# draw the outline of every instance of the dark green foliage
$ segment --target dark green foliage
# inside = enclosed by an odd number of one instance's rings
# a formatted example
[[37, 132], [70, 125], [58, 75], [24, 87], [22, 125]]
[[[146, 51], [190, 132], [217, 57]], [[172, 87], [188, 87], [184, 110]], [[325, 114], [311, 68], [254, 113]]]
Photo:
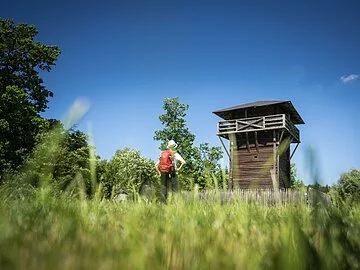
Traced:
[[223, 155], [221, 147], [210, 147], [208, 143], [204, 143], [197, 147], [194, 145], [195, 135], [191, 133], [186, 124], [186, 112], [190, 106], [184, 104], [179, 101], [179, 98], [166, 98], [164, 101], [163, 108], [165, 113], [159, 116], [160, 121], [164, 127], [162, 130], [155, 131], [154, 139], [161, 142], [160, 150], [166, 149], [167, 142], [172, 139], [179, 145], [176, 149], [182, 156], [185, 159], [186, 163], [182, 169], [178, 172], [180, 185], [185, 189], [192, 189], [195, 183], [201, 188], [212, 188], [216, 186], [214, 182], [218, 181], [218, 185], [222, 187], [227, 181], [218, 163]]
[[152, 161], [141, 156], [139, 151], [126, 148], [123, 150], [117, 150], [113, 158], [107, 163], [106, 168], [105, 175], [102, 181], [105, 197], [109, 198], [120, 194], [121, 193], [130, 194], [139, 193], [141, 189], [144, 185], [158, 187], [158, 182], [159, 180], [156, 174], [154, 163]]
[[80, 131], [68, 131], [66, 133], [64, 142], [60, 146], [60, 150], [58, 153], [58, 158], [55, 164], [54, 169], [53, 176], [55, 180], [59, 185], [60, 189], [63, 190], [67, 188], [72, 186], [77, 187], [74, 180], [76, 176], [81, 177], [85, 185], [85, 191], [87, 195], [91, 195], [91, 180], [89, 164], [89, 158], [90, 148], [88, 144], [88, 136], [84, 133]]
[[324, 186], [318, 183], [314, 183], [316, 184], [312, 184], [308, 185], [308, 189], [309, 188], [315, 189], [324, 193], [329, 193], [330, 189], [331, 189], [329, 185], [326, 185]]
[[28, 101], [26, 92], [16, 86], [9, 86], [1, 92], [0, 103], [0, 175], [6, 170], [17, 166], [21, 164], [35, 142], [35, 135], [41, 127], [43, 120], [37, 113], [33, 105]]
[[46, 125], [49, 130], [39, 133], [37, 137], [38, 142], [34, 150], [27, 159], [23, 167], [18, 171], [6, 177], [6, 179], [11, 181], [13, 178], [19, 184], [23, 184], [27, 183], [36, 188], [50, 185], [55, 189], [59, 191], [68, 191], [72, 193], [82, 192], [84, 196], [88, 197], [92, 196], [97, 184], [92, 181], [90, 166], [90, 152], [91, 148], [88, 143], [88, 136], [84, 133], [80, 131], [69, 130], [65, 130], [59, 121], [50, 120]]
[[172, 139], [178, 143], [178, 149], [185, 158], [189, 159], [192, 153], [192, 148], [195, 137], [186, 126], [186, 112], [190, 106], [179, 102], [179, 98], [166, 98], [164, 100], [163, 109], [165, 110], [165, 114], [160, 115], [159, 119], [164, 126], [162, 130], [155, 131], [154, 139], [162, 142], [160, 147], [163, 151], [165, 149], [168, 141]]
[[59, 47], [53, 46], [49, 46], [33, 41], [38, 32], [34, 26], [23, 24], [15, 25], [12, 20], [5, 20], [0, 18], [0, 130], [0, 177], [3, 175], [4, 171], [13, 168], [17, 168], [22, 163], [33, 148], [35, 144], [35, 138], [38, 132], [42, 130], [45, 121], [39, 116], [47, 107], [48, 98], [52, 96], [52, 92], [43, 85], [43, 81], [39, 75], [39, 71], [50, 71], [60, 53]]
[[107, 160], [103, 160], [99, 157], [97, 158], [96, 167], [96, 178], [98, 181], [99, 182], [103, 182], [103, 179], [104, 181], [107, 165]]
[[0, 88], [2, 93], [8, 86], [16, 86], [27, 93], [27, 100], [33, 104], [35, 111], [40, 112], [45, 110], [47, 106], [48, 97], [52, 96], [52, 92], [43, 85], [43, 81], [39, 76], [39, 71], [50, 71], [60, 53], [59, 47], [45, 45], [39, 42], [35, 42], [34, 39], [38, 32], [35, 26], [24, 24], [15, 25], [13, 21], [0, 19]]
[[227, 186], [228, 177], [224, 170], [220, 167], [219, 160], [223, 157], [223, 153], [220, 147], [210, 147], [208, 143], [201, 143], [198, 149], [200, 156], [198, 159], [199, 169], [200, 173], [199, 174], [200, 181], [197, 183], [205, 183], [205, 188], [211, 189], [212, 188], [226, 188]]

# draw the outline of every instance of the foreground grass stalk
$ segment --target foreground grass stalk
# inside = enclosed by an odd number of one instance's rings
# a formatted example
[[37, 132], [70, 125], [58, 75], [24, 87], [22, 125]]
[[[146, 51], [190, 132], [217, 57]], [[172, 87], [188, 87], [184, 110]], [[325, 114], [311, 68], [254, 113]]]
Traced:
[[[358, 253], [360, 241], [360, 207], [355, 207], [342, 213], [331, 207], [317, 209], [304, 205], [275, 205], [270, 207], [234, 201], [225, 205], [216, 200], [211, 202], [204, 200], [200, 201], [193, 197], [194, 203], [190, 203], [179, 196], [173, 196], [167, 204], [128, 202], [119, 202], [99, 200], [72, 199], [66, 196], [54, 197], [50, 189], [45, 187], [34, 192], [34, 196], [27, 201], [12, 200], [0, 205], [0, 269], [76, 269], [81, 268], [94, 269], [307, 269], [315, 267], [319, 269], [360, 268]], [[5, 195], [0, 192], [0, 199]]]

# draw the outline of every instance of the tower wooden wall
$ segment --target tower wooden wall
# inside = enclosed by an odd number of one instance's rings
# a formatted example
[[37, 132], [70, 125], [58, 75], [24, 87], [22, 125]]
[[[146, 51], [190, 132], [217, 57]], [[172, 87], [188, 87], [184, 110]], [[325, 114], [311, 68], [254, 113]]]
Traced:
[[[279, 148], [281, 142], [279, 140], [280, 135], [279, 132], [257, 132], [258, 143], [256, 147], [254, 132], [246, 135], [240, 134], [236, 134], [234, 139], [230, 140], [232, 144], [230, 148], [231, 162], [230, 169], [231, 167], [230, 176], [234, 188], [273, 188], [275, 184], [279, 188], [286, 188], [290, 186], [290, 149], [289, 145], [283, 145], [284, 150]], [[286, 143], [285, 137], [283, 141], [283, 143]], [[275, 137], [270, 135], [275, 133]]]

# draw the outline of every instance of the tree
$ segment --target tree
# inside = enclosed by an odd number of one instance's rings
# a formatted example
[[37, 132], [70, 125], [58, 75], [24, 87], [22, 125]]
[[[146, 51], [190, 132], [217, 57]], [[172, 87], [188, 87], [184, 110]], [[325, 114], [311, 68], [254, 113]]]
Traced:
[[352, 170], [341, 175], [340, 179], [339, 179], [337, 184], [333, 187], [332, 194], [336, 202], [342, 205], [343, 204], [351, 206], [360, 202], [360, 170], [354, 169], [352, 169]]
[[290, 184], [291, 188], [300, 189], [305, 189], [306, 187], [304, 183], [301, 180], [298, 175], [296, 165], [295, 163], [291, 163], [290, 168]]
[[79, 187], [75, 184], [74, 179], [81, 176], [82, 185], [83, 185], [86, 195], [90, 196], [92, 192], [92, 187], [93, 183], [91, 183], [90, 166], [89, 160], [90, 158], [90, 147], [88, 143], [88, 135], [78, 130], [70, 130], [65, 132], [65, 136], [64, 140], [60, 145], [60, 150], [57, 157], [53, 172], [53, 177], [56, 182], [61, 190], [68, 188]]
[[193, 144], [196, 136], [192, 134], [187, 127], [185, 118], [189, 105], [187, 105], [180, 103], [178, 98], [167, 98], [164, 100], [163, 109], [165, 110], [165, 114], [160, 115], [159, 119], [164, 127], [162, 130], [155, 131], [154, 139], [162, 142], [160, 147], [161, 151], [165, 149], [168, 141], [172, 139], [177, 142], [178, 146], [177, 150], [181, 153], [188, 163], [191, 162], [194, 151]]
[[161, 150], [165, 149], [168, 141], [172, 139], [178, 143], [177, 151], [182, 155], [186, 162], [183, 168], [179, 173], [179, 181], [181, 186], [186, 189], [191, 189], [194, 184], [198, 184], [203, 189], [213, 184], [211, 180], [215, 173], [222, 169], [218, 166], [218, 162], [222, 157], [222, 152], [220, 147], [210, 147], [208, 143], [202, 144], [198, 147], [194, 146], [195, 135], [191, 133], [186, 124], [186, 112], [190, 106], [179, 102], [179, 98], [166, 98], [164, 101], [163, 108], [166, 112], [160, 115], [159, 119], [164, 127], [162, 130], [155, 131], [154, 139], [161, 142], [160, 149]]
[[158, 117], [164, 127], [162, 130], [155, 131], [154, 139], [160, 141], [161, 141], [160, 150], [165, 150], [168, 141], [172, 139], [178, 144], [177, 150], [183, 157], [187, 161], [182, 171], [179, 172], [179, 181], [182, 186], [189, 186], [195, 175], [197, 175], [198, 166], [196, 166], [196, 160], [199, 155], [197, 149], [193, 147], [195, 137], [187, 127], [185, 118], [189, 105], [187, 105], [180, 103], [178, 98], [168, 98], [164, 99], [163, 108], [166, 112]]
[[0, 116], [0, 177], [7, 169], [19, 167], [33, 148], [35, 144], [36, 135], [44, 126], [46, 121], [40, 115], [47, 107], [48, 98], [52, 97], [53, 93], [43, 85], [43, 81], [39, 75], [40, 72], [45, 71], [49, 72], [54, 64], [61, 50], [56, 46], [49, 46], [33, 40], [38, 33], [36, 27], [22, 23], [17, 25], [11, 20], [5, 20], [0, 18]]
[[42, 124], [42, 118], [37, 116], [37, 114], [33, 107], [27, 100], [27, 95], [25, 91], [15, 86], [9, 86], [1, 93], [0, 102], [0, 176], [4, 170], [13, 167], [13, 165], [17, 165], [21, 164], [29, 149], [34, 143], [34, 135], [38, 126]]
[[201, 182], [205, 183], [205, 188], [212, 188], [216, 186], [216, 185], [220, 188], [226, 188], [227, 186], [228, 178], [225, 172], [221, 167], [218, 161], [223, 157], [223, 153], [220, 147], [210, 147], [208, 143], [201, 143], [198, 149], [200, 153], [200, 158], [198, 162], [201, 165], [200, 170], [201, 172], [199, 177], [203, 179]]

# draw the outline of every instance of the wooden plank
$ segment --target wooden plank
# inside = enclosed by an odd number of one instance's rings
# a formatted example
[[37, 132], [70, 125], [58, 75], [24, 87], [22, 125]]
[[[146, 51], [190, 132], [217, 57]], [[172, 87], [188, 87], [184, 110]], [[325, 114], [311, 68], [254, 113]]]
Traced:
[[226, 152], [228, 156], [230, 162], [231, 162], [231, 158], [229, 153], [226, 147], [225, 146], [225, 145], [220, 136], [219, 135], [220, 142], [221, 140], [222, 145]]
[[224, 125], [228, 124], [232, 124], [236, 122], [236, 121], [234, 118], [233, 120], [229, 120], [219, 121], [219, 124], [224, 124]]
[[230, 125], [235, 124], [236, 120], [229, 120], [227, 121], [219, 121], [218, 123], [221, 125]]
[[263, 170], [269, 171], [267, 170], [273, 168], [272, 166], [268, 165], [263, 165], [261, 164], [257, 166], [252, 164], [243, 164], [245, 165], [233, 166], [234, 171], [238, 169], [242, 171], [248, 171], [253, 174], [256, 173], [252, 171], [255, 169], [259, 169], [257, 173], [261, 172]]
[[254, 175], [255, 176], [250, 176], [246, 178], [245, 178], [242, 176], [238, 175], [234, 175], [233, 178], [234, 181], [250, 182], [253, 181], [261, 181], [265, 183], [272, 184], [271, 177], [270, 173], [267, 177], [261, 177]]
[[278, 121], [274, 122], [265, 122], [265, 129], [267, 127], [271, 127], [275, 126], [284, 127], [282, 123]]
[[257, 183], [271, 186], [272, 188], [272, 182], [270, 178], [265, 178], [267, 179], [261, 178], [252, 177], [250, 178], [244, 178], [240, 179], [235, 177], [233, 179], [234, 182], [240, 182], [246, 184]]
[[[242, 130], [235, 130], [235, 128], [225, 129], [224, 130], [220, 129], [217, 134], [218, 135], [234, 134], [239, 133], [253, 132], [255, 131], [260, 132], [264, 131], [279, 130], [283, 129], [284, 127], [279, 125], [275, 125], [273, 126], [268, 126], [264, 128], [260, 129], [254, 128]], [[295, 136], [294, 139], [296, 138]]]
[[257, 117], [259, 118], [247, 119], [236, 119], [235, 121], [246, 125], [247, 124], [256, 124], [263, 121], [263, 118], [261, 117]]
[[270, 174], [266, 177], [262, 177], [254, 175], [255, 176], [251, 176], [244, 178], [246, 177], [242, 177], [239, 175], [234, 175], [233, 178], [235, 182], [235, 180], [238, 181], [245, 181], [243, 182], [250, 181], [264, 181], [266, 183], [272, 183], [271, 177], [270, 176], [269, 178]]
[[236, 124], [233, 124], [229, 125], [220, 125], [220, 127], [218, 128], [222, 129], [235, 128], [236, 126]]
[[268, 184], [264, 184], [260, 183], [256, 184], [257, 183], [246, 183], [238, 182], [234, 181], [234, 187], [238, 188], [249, 189], [272, 189], [272, 186]]
[[245, 134], [246, 138], [246, 144], [248, 152], [251, 152], [249, 144], [249, 140], [248, 133]]
[[238, 168], [233, 168], [233, 175], [236, 176], [234, 175], [245, 177], [256, 176], [263, 177], [267, 177], [270, 175], [269, 172], [272, 167], [264, 167], [247, 168], [242, 167]]
[[287, 148], [285, 152], [281, 155], [280, 154], [279, 167], [279, 183], [280, 187], [285, 188], [291, 187], [290, 186], [290, 164], [289, 160], [290, 154], [290, 148]]
[[257, 132], [254, 133], [255, 139], [255, 144], [257, 152], [259, 153], [259, 146]]
[[234, 186], [236, 186], [242, 188], [250, 188], [248, 187], [257, 188], [272, 188], [272, 183], [270, 182], [265, 182], [262, 180], [258, 180], [244, 181], [240, 181], [234, 180]]
[[273, 119], [265, 119], [265, 123], [271, 124], [272, 123], [278, 123], [282, 125], [283, 123], [282, 124], [282, 119], [281, 118], [277, 119], [279, 118], [275, 118]]
[[277, 164], [276, 169], [276, 184], [277, 184], [276, 188], [279, 188], [280, 187], [279, 178], [280, 167], [279, 160], [278, 147], [277, 145], [276, 154], [276, 166]]
[[229, 126], [231, 125], [227, 125], [225, 126], [219, 126], [218, 130], [222, 130], [222, 129], [226, 130], [227, 129], [232, 128], [236, 129], [236, 126], [235, 125]]
[[241, 124], [245, 126], [250, 126], [259, 128], [263, 128], [263, 123], [259, 124], [261, 122], [263, 122], [263, 118], [261, 117], [260, 117], [256, 119], [238, 119], [236, 120], [237, 124]]
[[228, 126], [226, 127], [221, 127], [220, 126], [219, 131], [223, 131], [221, 130], [225, 131], [232, 130], [236, 130], [236, 127], [234, 126]]
[[276, 133], [274, 129], [273, 134], [273, 167], [271, 173], [271, 177], [273, 181], [273, 188], [277, 188], [277, 182], [276, 171], [277, 171], [276, 167], [277, 155], [276, 138]]
[[283, 138], [284, 132], [285, 131], [281, 131], [280, 140], [279, 138], [279, 142], [280, 144]]
[[296, 150], [299, 145], [299, 144], [298, 142], [294, 149], [291, 155], [290, 156], [290, 161], [293, 156]]

